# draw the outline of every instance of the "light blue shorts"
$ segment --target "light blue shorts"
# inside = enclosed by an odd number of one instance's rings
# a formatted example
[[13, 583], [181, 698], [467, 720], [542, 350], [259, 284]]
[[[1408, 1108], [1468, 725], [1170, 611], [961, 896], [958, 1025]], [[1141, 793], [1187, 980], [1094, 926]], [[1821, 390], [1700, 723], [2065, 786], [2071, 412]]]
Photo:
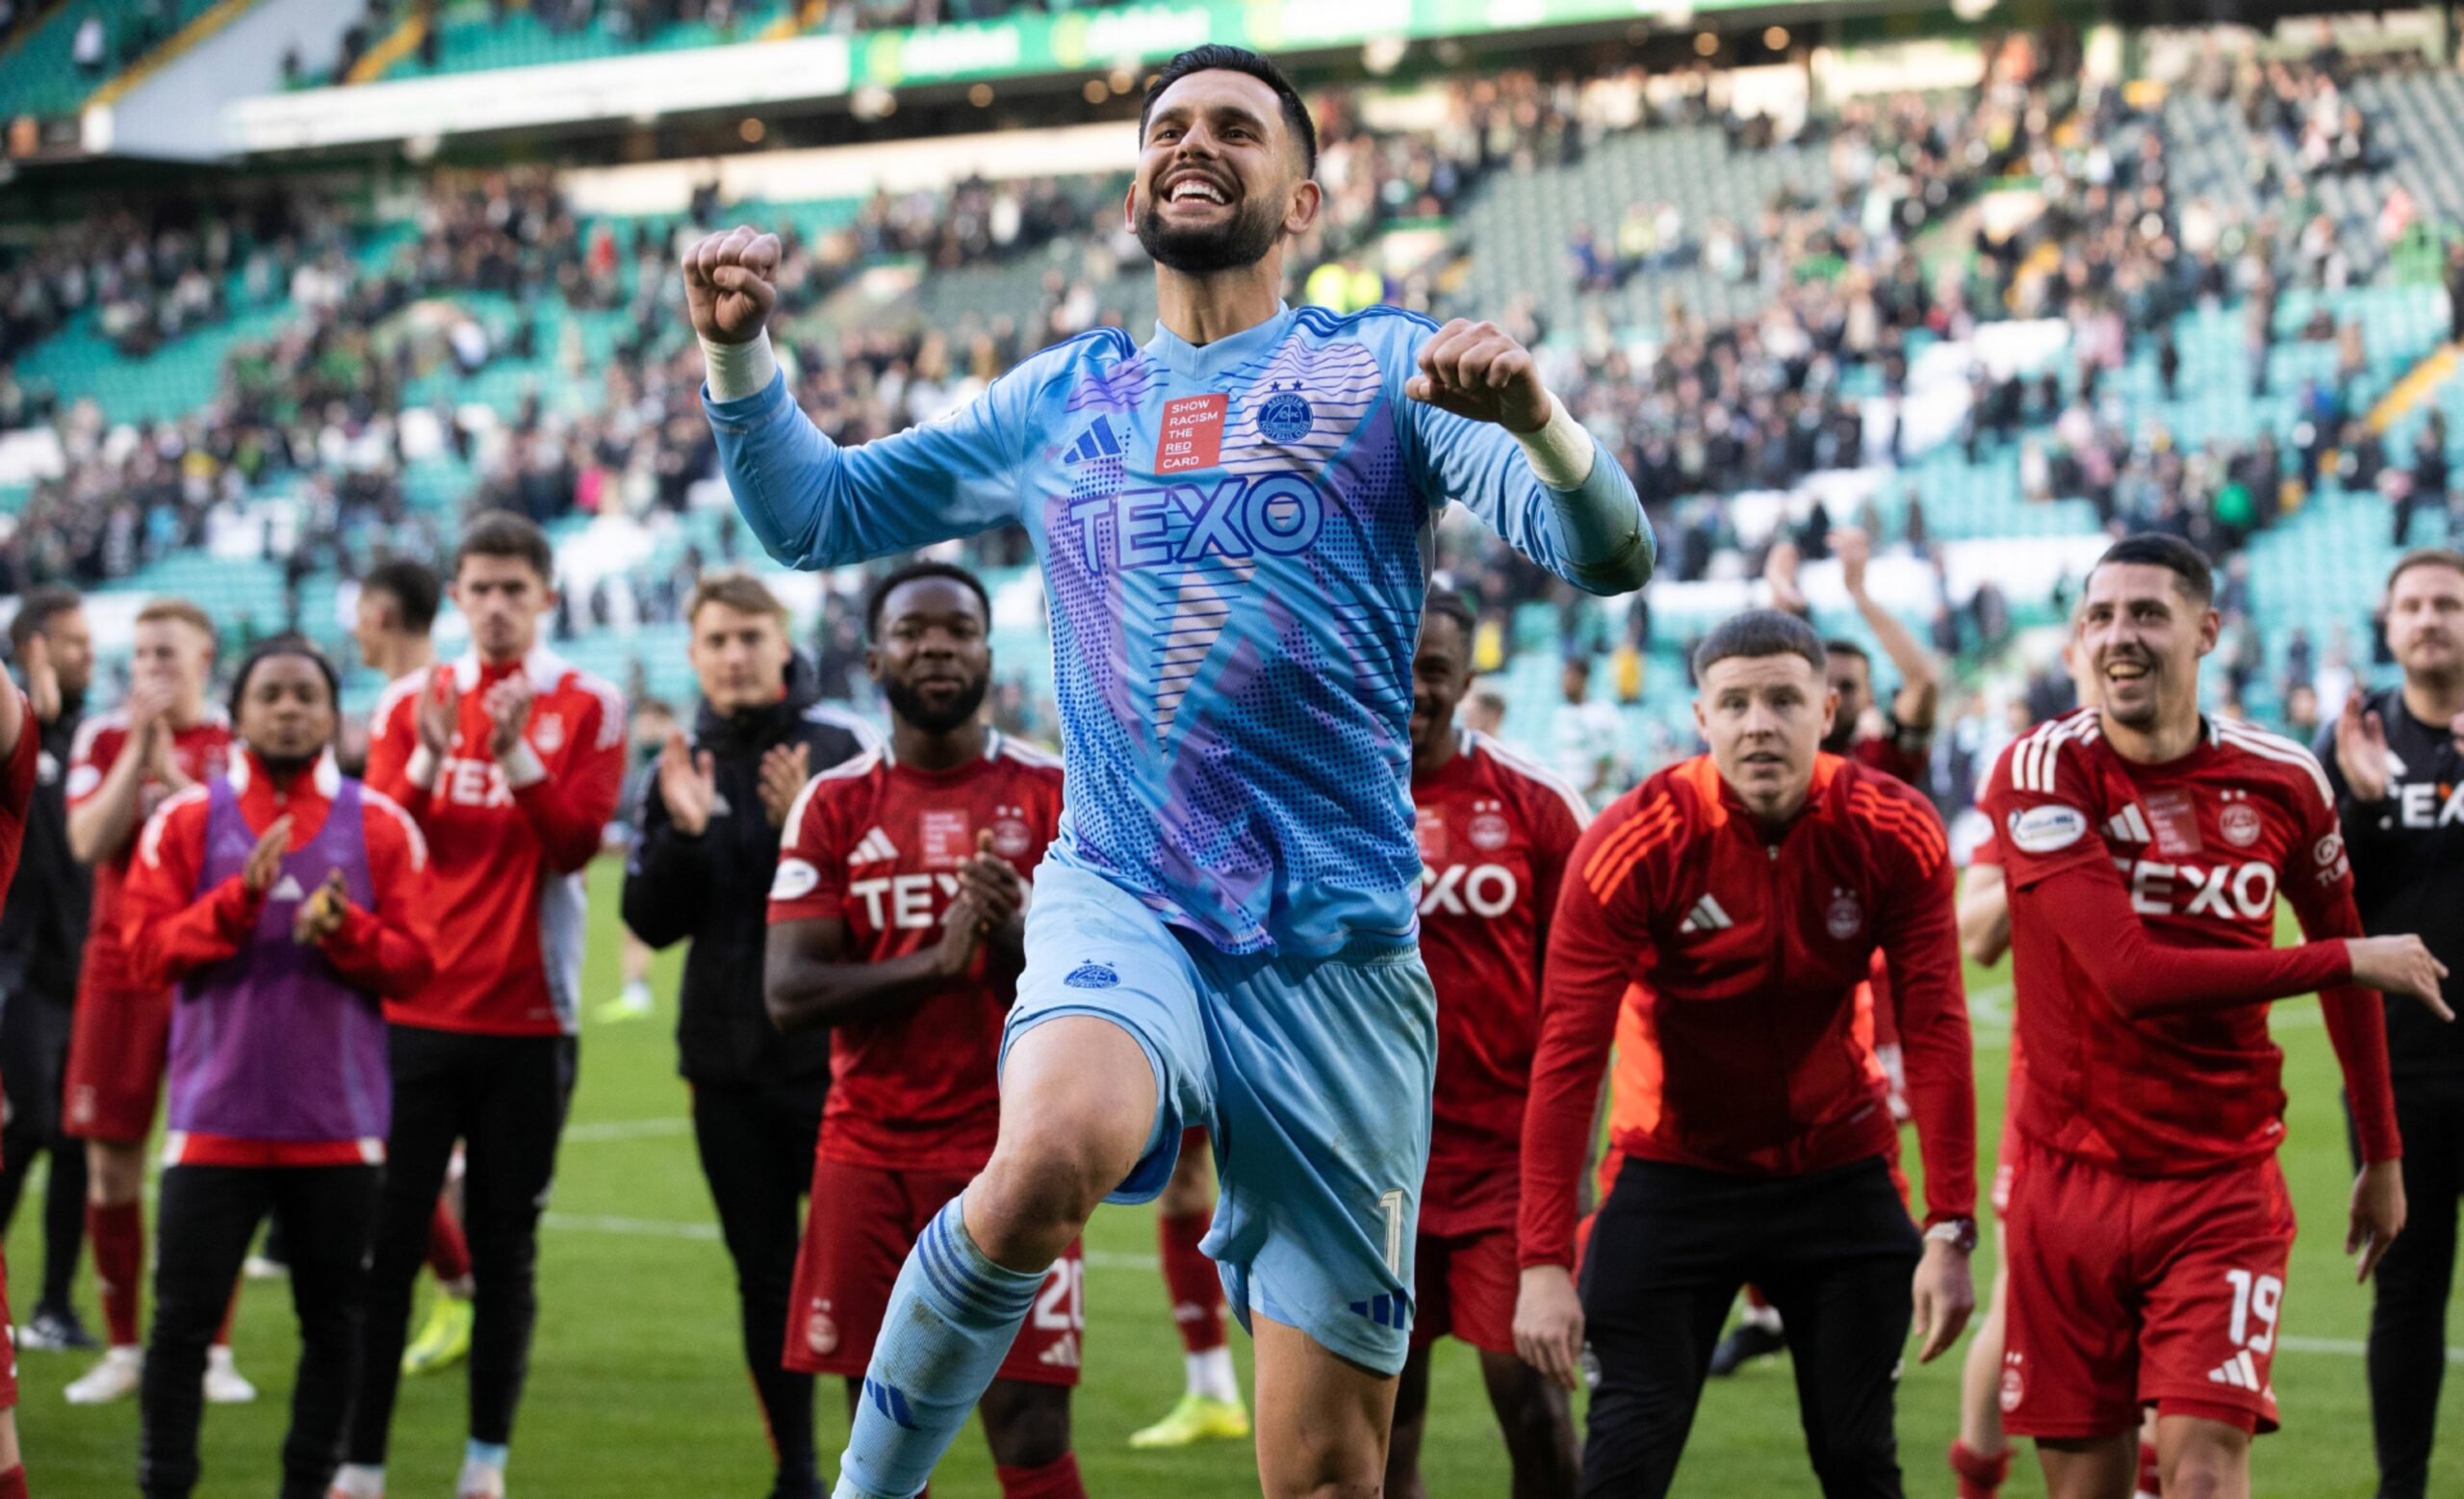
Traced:
[[1247, 1329], [1252, 1311], [1299, 1330], [1343, 1357], [1392, 1375], [1406, 1359], [1412, 1306], [1414, 1231], [1429, 1143], [1435, 1050], [1434, 994], [1416, 946], [1361, 945], [1320, 959], [1228, 956], [1167, 924], [1135, 897], [1099, 877], [1048, 861], [1038, 871], [1025, 932], [1026, 965], [1004, 1040], [1004, 1054], [1029, 1029], [1064, 1015], [1095, 1015], [1118, 1024], [1137, 1040], [1153, 1069], [1159, 1101], [1146, 1153], [1110, 1200], [1131, 1203], [1153, 1200], [1170, 1177], [1184, 1127], [1209, 1128], [1221, 1192], [1203, 1250], [1217, 1261], [1230, 1305]]

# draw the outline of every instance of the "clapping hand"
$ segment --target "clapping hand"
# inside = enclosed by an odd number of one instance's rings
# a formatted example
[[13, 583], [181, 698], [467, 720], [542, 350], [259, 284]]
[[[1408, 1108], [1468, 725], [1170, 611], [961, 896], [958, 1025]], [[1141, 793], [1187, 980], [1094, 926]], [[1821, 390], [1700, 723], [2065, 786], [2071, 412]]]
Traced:
[[656, 771], [658, 791], [675, 827], [686, 837], [700, 837], [706, 830], [716, 804], [714, 759], [708, 751], [693, 752], [681, 731], [672, 729], [661, 750]]
[[523, 741], [534, 702], [534, 690], [526, 673], [517, 672], [490, 686], [483, 699], [483, 708], [490, 721], [490, 749], [492, 756], [500, 762], [513, 754]]
[[795, 801], [810, 775], [808, 745], [800, 742], [792, 746], [777, 745], [765, 752], [760, 764], [759, 792], [769, 825], [774, 829], [783, 829]]
[[340, 930], [348, 909], [346, 885], [342, 869], [330, 870], [325, 881], [303, 902], [295, 919], [294, 941], [302, 945], [321, 944]]
[[244, 887], [254, 895], [262, 896], [270, 891], [277, 878], [293, 826], [292, 817], [287, 814], [275, 818], [256, 842], [244, 865], [242, 876]]

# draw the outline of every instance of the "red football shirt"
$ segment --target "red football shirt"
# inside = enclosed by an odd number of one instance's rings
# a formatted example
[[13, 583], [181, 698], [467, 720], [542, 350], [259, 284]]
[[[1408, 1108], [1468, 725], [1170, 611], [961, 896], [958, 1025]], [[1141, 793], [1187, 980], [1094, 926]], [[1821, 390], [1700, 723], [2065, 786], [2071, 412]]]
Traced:
[[[1984, 794], [2009, 884], [2016, 1018], [2015, 1050], [2025, 1052], [2027, 1087], [2014, 1123], [2029, 1140], [2132, 1176], [2186, 1175], [2267, 1155], [2282, 1137], [2281, 1053], [2270, 1038], [2264, 995], [2323, 987], [2329, 1028], [2345, 1066], [2368, 1156], [2383, 1160], [2395, 1150], [2382, 1017], [2376, 996], [2345, 985], [2350, 969], [2340, 942], [2272, 953], [2279, 893], [2314, 939], [2360, 933], [2331, 790], [2316, 760], [2300, 745], [2231, 720], [2210, 719], [2191, 753], [2167, 764], [2136, 764], [2113, 750], [2094, 709], [2082, 709], [2031, 730], [1997, 763]], [[2135, 916], [2152, 948], [2132, 948], [2140, 934], [2098, 929], [2082, 943], [2078, 915], [2046, 888], [2075, 870], [2096, 875], [2091, 893], [2113, 885], [2115, 913]], [[2197, 992], [2185, 979], [2146, 980], [2151, 961], [2185, 962], [2182, 973], [2220, 972], [2223, 954], [2250, 971]]]
[[[387, 1019], [396, 1023], [464, 1033], [548, 1036], [577, 1032], [587, 903], [582, 872], [597, 854], [624, 789], [626, 711], [615, 687], [540, 646], [520, 662], [485, 663], [475, 653], [392, 683], [372, 715], [366, 784], [400, 805], [419, 825], [430, 847], [430, 888], [437, 909], [435, 975], [416, 995], [386, 1000]], [[526, 672], [535, 696], [514, 772], [494, 759], [485, 693], [517, 671]], [[460, 697], [454, 737], [437, 764], [420, 754], [416, 716], [422, 692], [433, 689], [439, 673], [448, 674]]]
[[[140, 814], [122, 850], [95, 866], [92, 913], [84, 957], [82, 985], [94, 994], [151, 989], [140, 983], [127, 961], [120, 937], [122, 892], [141, 828], [170, 788], [149, 778], [141, 794]], [[130, 742], [129, 720], [125, 711], [115, 711], [84, 720], [74, 737], [64, 790], [71, 811], [91, 798]], [[170, 759], [181, 775], [193, 785], [225, 768], [232, 737], [227, 718], [221, 709], [210, 706], [197, 723], [173, 732]]]
[[[833, 917], [845, 923], [847, 962], [872, 964], [912, 955], [938, 942], [960, 863], [976, 851], [979, 830], [991, 832], [993, 851], [1029, 878], [1058, 829], [1064, 777], [1059, 760], [990, 731], [983, 758], [956, 770], [934, 772], [895, 762], [885, 746], [813, 777], [790, 812], [769, 909], [771, 923]], [[998, 1052], [1018, 975], [981, 947], [970, 975], [899, 1015], [843, 1024], [833, 1030], [832, 1073], [819, 1147], [823, 1159], [884, 1169], [973, 1172], [988, 1161], [998, 1128]]]
[[1900, 1008], [1910, 1099], [1924, 1157], [1928, 1222], [1971, 1215], [1975, 1170], [1972, 1066], [1945, 837], [1933, 808], [1905, 784], [1827, 753], [1816, 758], [1808, 804], [1785, 828], [1766, 830], [1749, 814], [1707, 754], [1663, 769], [1609, 806], [1578, 843], [1552, 924], [1539, 1039], [1523, 1146], [1522, 1262], [1572, 1264], [1577, 1181], [1602, 1072], [1614, 1037], [1611, 1142], [1621, 1154], [1759, 1179], [1805, 1176], [1892, 1153], [1898, 1145], [1868, 1010], [1856, 996], [1877, 948], [1886, 956]]
[[1412, 778], [1422, 861], [1421, 950], [1436, 994], [1439, 1037], [1433, 1132], [1419, 1221], [1424, 1232], [1450, 1235], [1511, 1228], [1516, 1216], [1522, 1123], [1537, 1034], [1542, 960], [1563, 867], [1589, 815], [1582, 798], [1564, 780], [1466, 729], [1454, 755], [1435, 772]]

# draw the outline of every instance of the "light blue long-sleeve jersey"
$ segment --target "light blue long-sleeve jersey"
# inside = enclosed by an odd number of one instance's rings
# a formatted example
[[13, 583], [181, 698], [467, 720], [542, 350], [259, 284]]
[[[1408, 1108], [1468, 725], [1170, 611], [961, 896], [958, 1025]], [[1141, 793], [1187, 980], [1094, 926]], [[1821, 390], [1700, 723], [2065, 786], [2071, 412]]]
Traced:
[[[1522, 553], [1593, 592], [1638, 585], [1652, 558], [1631, 482], [1603, 451], [1581, 490], [1560, 494], [1539, 483], [1512, 434], [1404, 397], [1429, 320], [1382, 306], [1346, 319], [1305, 307], [1201, 348], [1160, 328], [1142, 349], [1117, 329], [1099, 329], [1035, 354], [945, 418], [860, 447], [838, 448], [797, 410], [781, 376], [756, 396], [705, 403], [737, 504], [770, 556], [792, 567], [834, 567], [1020, 522], [1031, 533], [1047, 580], [1065, 771], [1065, 818], [1049, 855], [1113, 882], [1224, 952], [1321, 956], [1355, 943], [1413, 942], [1421, 870], [1408, 787], [1411, 670], [1436, 518], [1450, 500], [1464, 504]], [[1576, 565], [1558, 513], [1576, 501], [1613, 515], [1630, 506], [1640, 542], [1613, 570]]]

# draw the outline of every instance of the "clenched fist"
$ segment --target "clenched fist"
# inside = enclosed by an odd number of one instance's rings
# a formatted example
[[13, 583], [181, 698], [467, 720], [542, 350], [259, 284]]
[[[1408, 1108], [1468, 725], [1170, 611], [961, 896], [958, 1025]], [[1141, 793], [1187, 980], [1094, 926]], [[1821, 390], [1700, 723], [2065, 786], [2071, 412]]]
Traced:
[[783, 253], [780, 237], [741, 226], [706, 236], [683, 252], [681, 266], [691, 321], [697, 335], [714, 344], [749, 343], [762, 332], [776, 300], [775, 278]]
[[1406, 381], [1406, 396], [1474, 421], [1493, 423], [1518, 433], [1535, 433], [1550, 423], [1553, 408], [1530, 353], [1516, 340], [1491, 323], [1454, 320], [1447, 323], [1423, 347], [1417, 359], [1421, 373]]

